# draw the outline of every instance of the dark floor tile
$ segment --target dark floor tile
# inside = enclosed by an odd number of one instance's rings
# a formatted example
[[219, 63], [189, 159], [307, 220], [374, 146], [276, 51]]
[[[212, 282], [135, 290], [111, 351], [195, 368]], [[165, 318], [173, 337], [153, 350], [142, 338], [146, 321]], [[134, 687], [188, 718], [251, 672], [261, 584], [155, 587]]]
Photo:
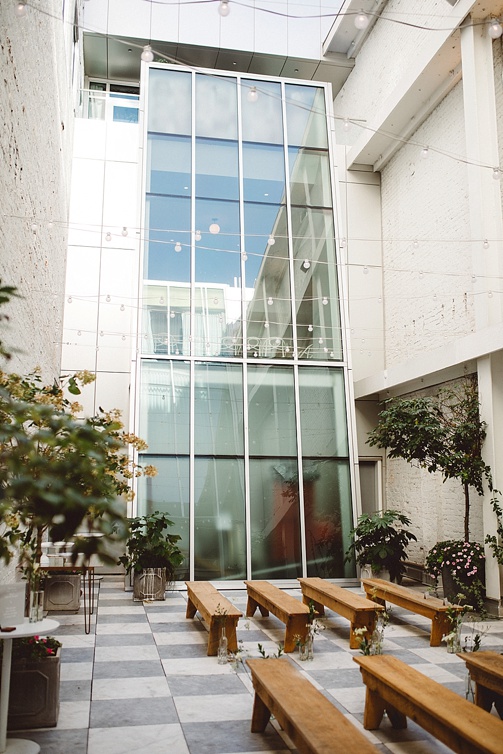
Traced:
[[93, 677], [99, 679], [109, 679], [129, 677], [151, 677], [164, 675], [163, 669], [160, 661], [154, 660], [146, 660], [138, 661], [133, 660], [122, 662], [99, 662], [94, 664]]
[[312, 670], [307, 671], [309, 675], [318, 683], [325, 688], [346, 688], [361, 687], [362, 681], [361, 672], [357, 666], [353, 669]]
[[154, 698], [146, 698], [103, 700], [91, 701], [91, 719], [90, 728], [133, 726], [178, 723], [178, 717], [172, 699], [166, 697]]
[[159, 655], [161, 659], [185, 658], [203, 658], [207, 656], [207, 644], [188, 644], [178, 643], [180, 644], [166, 645], [159, 645], [158, 648]]
[[97, 634], [95, 643], [97, 647], [114, 646], [132, 646], [151, 645], [155, 644], [154, 639], [151, 633], [144, 634]]
[[147, 617], [143, 609], [138, 611], [138, 613], [131, 614], [131, 613], [108, 615], [103, 615], [102, 612], [99, 616], [99, 623], [102, 624], [125, 623], [143, 623], [147, 622]]
[[66, 648], [63, 641], [63, 646], [61, 652], [61, 662], [92, 662], [94, 658], [94, 647], [78, 648]]
[[290, 751], [273, 727], [269, 724], [264, 733], [251, 733], [249, 720], [241, 721], [214, 721], [210, 723], [191, 723], [181, 724], [191, 754], [226, 754], [230, 752], [261, 752], [270, 750], [275, 751]]
[[208, 682], [208, 676], [168, 676], [168, 685], [173, 697], [181, 696], [200, 695], [217, 695], [224, 694], [243, 693], [243, 684], [235, 674], [228, 675], [216, 675], [211, 677], [211, 683]]
[[160, 623], [149, 623], [153, 632], [157, 633], [176, 632], [191, 631], [206, 632], [205, 628], [199, 620], [185, 620], [187, 621]]

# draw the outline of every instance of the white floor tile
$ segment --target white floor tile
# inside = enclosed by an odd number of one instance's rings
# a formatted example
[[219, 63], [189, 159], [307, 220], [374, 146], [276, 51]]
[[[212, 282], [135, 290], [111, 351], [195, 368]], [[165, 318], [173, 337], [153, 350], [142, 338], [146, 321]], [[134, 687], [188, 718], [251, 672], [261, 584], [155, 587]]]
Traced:
[[181, 644], [185, 645], [189, 645], [207, 644], [208, 636], [206, 633], [193, 631], [181, 632], [173, 632], [160, 633], [153, 633], [154, 639], [158, 646], [175, 645]]
[[167, 697], [171, 696], [166, 678], [157, 676], [141, 678], [136, 677], [112, 679], [94, 679], [92, 687], [92, 699], [97, 700], [142, 698]]
[[136, 634], [150, 634], [151, 630], [148, 622], [144, 622], [138, 623], [134, 622], [130, 623], [98, 623], [96, 629], [96, 633], [100, 635], [113, 635]]
[[253, 697], [249, 694], [233, 694], [231, 695], [207, 695], [179, 697], [175, 697], [174, 701], [181, 724], [187, 723], [235, 720], [251, 720], [253, 703]]
[[57, 727], [59, 729], [67, 729], [88, 728], [90, 717], [90, 701], [61, 701]]
[[189, 754], [180, 724], [164, 724], [162, 725], [148, 725], [125, 727], [97, 728], [90, 729], [89, 733], [88, 754], [141, 754], [145, 753], [152, 754]]
[[158, 651], [155, 645], [149, 645], [127, 646], [127, 637], [124, 637], [124, 645], [104, 647], [97, 646], [95, 650], [95, 662], [101, 662], [118, 661], [123, 662], [143, 660], [158, 660], [159, 656]]

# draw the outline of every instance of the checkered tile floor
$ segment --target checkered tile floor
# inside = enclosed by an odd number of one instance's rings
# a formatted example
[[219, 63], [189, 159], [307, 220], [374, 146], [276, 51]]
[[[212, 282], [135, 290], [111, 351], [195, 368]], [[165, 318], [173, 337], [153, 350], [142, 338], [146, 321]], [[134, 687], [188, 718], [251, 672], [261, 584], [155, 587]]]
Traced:
[[[90, 636], [84, 633], [83, 615], [49, 615], [61, 623], [56, 635], [62, 640], [61, 707], [57, 728], [34, 730], [17, 735], [39, 742], [43, 754], [252, 754], [296, 751], [273, 719], [263, 735], [249, 732], [253, 697], [250, 677], [242, 665], [237, 670], [218, 664], [216, 657], [206, 657], [207, 631], [197, 616], [192, 620], [185, 619], [186, 592], [170, 592], [165, 602], [134, 603], [117, 577], [104, 577], [100, 582]], [[300, 662], [297, 654], [290, 655], [300, 669], [361, 731], [365, 691], [358, 668], [351, 658], [359, 652], [349, 649], [349, 623], [327, 609], [326, 628], [315, 640], [314, 661]], [[465, 663], [455, 655], [448, 654], [445, 644], [437, 648], [429, 647], [429, 621], [394, 606], [385, 633], [384, 652], [393, 654], [464, 697], [466, 688]], [[365, 733], [378, 752], [398, 754], [446, 754], [449, 750], [409, 720], [407, 730], [393, 730], [385, 718], [379, 730]], [[254, 619], [241, 619], [237, 633], [250, 657], [258, 657], [258, 642], [271, 654], [284, 636], [284, 626], [275, 617], [263, 618], [257, 615]], [[485, 621], [482, 648], [503, 652], [503, 621]], [[245, 614], [246, 596], [245, 591], [221, 591]], [[468, 636], [473, 629], [465, 623], [463, 633]], [[300, 598], [300, 590], [291, 589], [290, 593]]]

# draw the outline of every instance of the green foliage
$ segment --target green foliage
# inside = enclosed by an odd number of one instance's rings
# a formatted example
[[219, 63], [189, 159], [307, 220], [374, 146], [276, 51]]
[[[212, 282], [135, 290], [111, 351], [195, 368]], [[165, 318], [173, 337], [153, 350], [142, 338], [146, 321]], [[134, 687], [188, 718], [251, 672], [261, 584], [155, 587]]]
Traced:
[[[0, 559], [7, 563], [15, 553], [19, 554], [20, 564], [33, 586], [38, 580], [42, 541], [46, 533], [52, 541], [72, 541], [72, 562], [76, 563], [80, 556], [87, 558], [97, 552], [105, 562], [116, 562], [110, 553], [111, 544], [126, 537], [126, 523], [118, 497], [131, 495], [128, 479], [134, 474], [154, 473], [150, 467], [143, 469], [132, 465], [127, 453], [128, 446], [145, 447], [142, 440], [124, 432], [118, 411], [106, 412], [100, 409], [99, 415], [89, 418], [77, 418], [82, 406], [64, 396], [66, 386], [76, 395], [82, 386], [93, 381], [95, 376], [82, 372], [45, 386], [38, 372], [23, 376], [0, 372], [0, 510], [4, 524], [0, 538]], [[79, 532], [98, 534], [99, 536], [80, 536]]]
[[[60, 641], [50, 636], [45, 637], [34, 636], [14, 639], [12, 649], [12, 661], [18, 661], [22, 660], [31, 661], [43, 660], [55, 656], [58, 650], [62, 645]], [[3, 641], [0, 645], [3, 647]]]
[[129, 537], [127, 541], [127, 553], [120, 558], [118, 562], [124, 565], [128, 574], [131, 570], [139, 572], [146, 568], [166, 568], [167, 580], [172, 582], [176, 569], [183, 563], [184, 557], [176, 542], [181, 540], [181, 535], [169, 533], [168, 528], [174, 525], [167, 515], [156, 510], [151, 514], [133, 518], [129, 520]]
[[365, 514], [359, 517], [357, 526], [351, 530], [350, 534], [354, 539], [345, 554], [345, 560], [349, 561], [353, 559], [361, 566], [369, 564], [374, 571], [385, 569], [389, 570], [391, 579], [399, 580], [404, 570], [403, 562], [406, 557], [406, 550], [409, 543], [417, 540], [416, 536], [400, 527], [411, 525], [410, 519], [399, 511], [388, 510], [381, 513]]
[[[491, 504], [497, 520], [497, 535], [487, 535], [485, 541], [489, 546], [499, 565], [503, 565], [503, 511], [499, 501], [498, 497], [494, 496], [491, 500]], [[492, 490], [497, 494], [501, 494], [496, 490]]]
[[456, 602], [467, 602], [466, 608], [472, 607], [482, 614], [485, 612], [484, 599], [485, 588], [484, 583], [484, 577], [485, 557], [483, 545], [475, 542], [468, 542], [464, 540], [447, 540], [436, 544], [428, 553], [425, 560], [425, 571], [437, 581], [442, 574], [442, 568], [447, 566], [458, 591]]
[[440, 471], [445, 479], [458, 479], [464, 488], [465, 500], [465, 539], [469, 540], [469, 487], [474, 487], [480, 496], [484, 493], [484, 481], [492, 488], [491, 469], [482, 460], [482, 448], [486, 435], [486, 423], [480, 420], [478, 392], [476, 380], [470, 376], [455, 388], [443, 388], [434, 396], [409, 399], [392, 399], [386, 402], [384, 410], [380, 413], [377, 426], [369, 434], [368, 445], [386, 448], [389, 458], [402, 458], [411, 463], [415, 462], [430, 472]]
[[258, 642], [258, 649], [259, 653], [263, 659], [279, 659], [284, 653], [284, 646], [280, 643], [277, 644], [277, 651], [271, 655], [266, 652], [262, 644]]

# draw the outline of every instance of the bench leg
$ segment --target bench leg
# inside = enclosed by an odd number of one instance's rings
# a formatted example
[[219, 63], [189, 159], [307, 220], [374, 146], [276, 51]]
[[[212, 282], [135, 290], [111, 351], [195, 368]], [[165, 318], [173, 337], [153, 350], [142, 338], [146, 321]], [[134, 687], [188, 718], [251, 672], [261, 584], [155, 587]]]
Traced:
[[256, 691], [255, 693], [251, 725], [251, 732], [256, 733], [263, 732], [265, 729], [270, 719], [271, 713]]
[[321, 615], [325, 615], [325, 608], [323, 604], [303, 594], [302, 596], [304, 605], [305, 603], [308, 607], [312, 603], [317, 614]]
[[449, 618], [444, 614], [438, 614], [432, 619], [432, 624], [430, 638], [430, 646], [436, 647], [441, 645], [442, 637], [450, 633], [451, 628]]
[[196, 614], [197, 610], [196, 606], [193, 603], [190, 598], [188, 598], [187, 605], [186, 614], [186, 618], [194, 618], [195, 614]]
[[297, 637], [300, 637], [301, 642], [305, 642], [307, 637], [308, 632], [307, 615], [297, 615], [295, 616], [289, 616], [286, 626], [284, 648], [285, 653], [293, 652], [297, 645]]
[[390, 705], [386, 705], [386, 712], [389, 719], [394, 729], [403, 729], [407, 728], [407, 719], [405, 715], [399, 711], [394, 707]]
[[373, 730], [378, 729], [384, 715], [385, 710], [385, 706], [384, 702], [378, 693], [366, 687], [366, 693], [363, 724], [366, 730]]
[[228, 616], [226, 628], [226, 633], [228, 641], [228, 650], [231, 652], [236, 652], [238, 648], [236, 631], [239, 618], [229, 618]]
[[[218, 653], [218, 648], [220, 639], [222, 624], [219, 617], [210, 619], [207, 655], [210, 656], [216, 656]], [[225, 625], [225, 631], [228, 642], [228, 652], [237, 652], [237, 640], [236, 629], [239, 618], [235, 617], [226, 616]]]
[[496, 695], [495, 693], [483, 686], [476, 682], [475, 687], [474, 704], [489, 712], [491, 710], [494, 699]]
[[248, 597], [246, 612], [246, 617], [253, 617], [257, 608], [258, 608], [262, 616], [265, 617], [269, 616], [269, 611], [261, 605], [253, 598], [249, 594]]

